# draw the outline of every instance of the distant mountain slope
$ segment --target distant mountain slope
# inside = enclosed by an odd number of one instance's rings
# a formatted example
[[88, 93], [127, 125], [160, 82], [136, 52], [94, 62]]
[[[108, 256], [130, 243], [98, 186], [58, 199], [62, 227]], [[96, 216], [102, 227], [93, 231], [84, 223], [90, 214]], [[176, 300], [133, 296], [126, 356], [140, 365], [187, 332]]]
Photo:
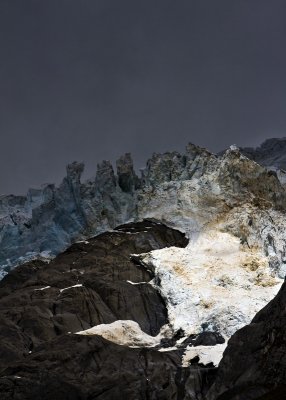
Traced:
[[278, 169], [282, 169], [286, 171], [286, 138], [272, 138], [264, 141], [259, 147], [255, 148], [239, 148], [244, 155], [262, 165], [268, 167], [273, 167]]

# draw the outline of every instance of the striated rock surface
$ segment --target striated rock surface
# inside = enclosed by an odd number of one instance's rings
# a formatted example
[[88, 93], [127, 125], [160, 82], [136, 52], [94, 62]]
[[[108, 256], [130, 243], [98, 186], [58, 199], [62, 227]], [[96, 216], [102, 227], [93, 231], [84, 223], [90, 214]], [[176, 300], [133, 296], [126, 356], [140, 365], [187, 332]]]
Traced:
[[[40, 261], [32, 261], [14, 269], [0, 282], [0, 355], [0, 398], [4, 400], [36, 400], [40, 398], [48, 400], [77, 399], [83, 400], [104, 399], [202, 399], [207, 387], [213, 382], [215, 370], [212, 364], [205, 367], [196, 363], [192, 367], [184, 368], [180, 363], [186, 344], [182, 343], [178, 349], [168, 350], [168, 345], [178, 340], [180, 335], [175, 333], [168, 324], [167, 311], [160, 295], [150, 283], [154, 274], [130, 259], [130, 253], [138, 253], [169, 246], [186, 246], [188, 242], [182, 233], [151, 221], [139, 223], [120, 226], [115, 230], [75, 244], [48, 264]], [[222, 339], [209, 334], [189, 338], [195, 346]]]
[[[0, 364], [4, 365], [15, 357], [26, 354], [36, 346], [61, 334], [74, 333], [102, 324], [109, 324], [118, 320], [131, 320], [137, 322], [146, 334], [157, 335], [163, 325], [167, 323], [167, 315], [164, 303], [157, 291], [148, 283], [153, 274], [130, 260], [130, 253], [147, 251], [172, 245], [183, 246], [187, 244], [187, 239], [181, 233], [150, 222], [144, 222], [125, 227], [109, 233], [105, 233], [87, 241], [76, 243], [48, 264], [38, 261], [27, 263], [15, 269], [0, 282], [0, 305], [1, 327], [6, 326], [10, 333], [9, 336], [17, 338], [16, 342], [11, 340], [5, 331], [1, 339], [2, 353]], [[22, 348], [17, 347], [21, 343]], [[8, 358], [4, 357], [4, 352]]]
[[16, 399], [27, 400], [63, 400], [86, 400], [97, 399], [114, 400], [118, 399], [167, 400], [179, 399], [184, 400], [202, 399], [202, 385], [208, 386], [213, 380], [214, 368], [203, 368], [197, 367], [189, 370], [178, 367], [180, 360], [179, 355], [173, 352], [161, 352], [151, 349], [128, 348], [107, 341], [98, 336], [67, 335], [57, 338], [39, 347], [36, 352], [17, 364], [12, 365], [5, 370], [0, 378], [0, 387], [1, 399], [6, 400]]

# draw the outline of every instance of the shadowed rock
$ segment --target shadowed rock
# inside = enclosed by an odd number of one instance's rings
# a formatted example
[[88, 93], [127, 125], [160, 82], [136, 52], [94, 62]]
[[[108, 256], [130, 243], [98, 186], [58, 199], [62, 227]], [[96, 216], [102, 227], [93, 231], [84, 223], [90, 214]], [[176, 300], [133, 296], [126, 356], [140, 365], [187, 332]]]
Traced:
[[256, 315], [251, 324], [236, 332], [230, 340], [218, 369], [218, 374], [216, 379], [206, 398], [210, 400], [281, 400], [286, 398], [286, 386], [285, 381], [286, 375], [286, 333], [285, 329], [286, 319], [286, 283], [284, 283], [280, 291], [274, 299], [263, 309]]
[[[120, 320], [132, 320], [138, 322], [143, 331], [154, 336], [167, 321], [166, 309], [161, 297], [148, 282], [153, 276], [151, 272], [134, 263], [130, 257], [132, 253], [144, 252], [170, 246], [186, 246], [188, 241], [182, 233], [151, 221], [121, 225], [114, 231], [101, 234], [94, 238], [74, 244], [48, 264], [38, 261], [27, 263], [14, 269], [0, 282], [0, 398], [4, 400], [47, 400], [136, 399], [149, 400], [154, 399], [201, 399], [209, 385], [214, 381], [215, 369], [194, 365], [188, 368], [181, 368], [181, 359], [184, 348], [174, 351], [160, 352], [158, 348], [131, 348], [126, 345], [118, 345], [95, 335], [88, 336], [74, 333], [98, 325]], [[182, 335], [178, 332], [176, 339]]]
[[[69, 332], [73, 333], [87, 329], [99, 324], [108, 324], [117, 320], [132, 320], [138, 323], [143, 331], [151, 335], [157, 335], [160, 329], [167, 321], [166, 309], [159, 293], [148, 283], [153, 277], [152, 273], [132, 261], [130, 255], [170, 246], [184, 246], [188, 243], [184, 235], [177, 231], [151, 221], [123, 226], [112, 232], [102, 234], [94, 238], [73, 245], [48, 264], [40, 261], [34, 261], [18, 267], [5, 277], [0, 283], [1, 356], [0, 364], [4, 366], [25, 356], [36, 347], [42, 343]], [[135, 283], [146, 282], [142, 284]]]

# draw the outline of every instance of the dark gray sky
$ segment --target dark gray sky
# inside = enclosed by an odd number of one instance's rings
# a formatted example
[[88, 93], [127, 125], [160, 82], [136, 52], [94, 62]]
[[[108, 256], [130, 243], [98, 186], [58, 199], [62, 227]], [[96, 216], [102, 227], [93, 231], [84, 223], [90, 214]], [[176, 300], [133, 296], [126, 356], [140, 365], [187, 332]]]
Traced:
[[94, 174], [97, 162], [103, 159], [115, 160], [122, 153], [130, 151], [139, 168], [153, 151], [180, 150], [190, 141], [216, 151], [234, 143], [241, 145], [257, 145], [266, 138], [286, 136], [286, 0], [69, 0], [0, 0], [0, 193], [25, 193], [28, 187], [34, 187], [46, 182], [59, 182], [64, 175], [66, 163], [74, 160], [85, 161], [88, 177]]

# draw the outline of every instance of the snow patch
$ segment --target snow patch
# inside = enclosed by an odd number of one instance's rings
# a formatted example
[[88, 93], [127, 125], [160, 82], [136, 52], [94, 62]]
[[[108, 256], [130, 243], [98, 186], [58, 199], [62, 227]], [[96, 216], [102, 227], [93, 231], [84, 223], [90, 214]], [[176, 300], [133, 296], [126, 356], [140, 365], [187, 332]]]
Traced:
[[129, 346], [133, 348], [146, 347], [153, 347], [160, 344], [161, 339], [168, 336], [169, 329], [166, 325], [162, 327], [158, 335], [153, 337], [142, 331], [138, 323], [134, 321], [130, 320], [118, 320], [114, 322], [109, 324], [104, 324], [98, 325], [86, 330], [78, 332], [75, 334], [84, 335], [98, 335], [110, 341], [119, 345]]
[[[189, 244], [187, 248], [180, 248], [170, 247], [135, 256], [148, 268], [154, 271], [155, 277], [150, 283], [157, 288], [166, 301], [169, 321], [175, 331], [183, 329], [186, 335], [198, 334], [204, 330], [213, 331], [218, 331], [227, 339], [236, 331], [251, 321], [255, 314], [271, 300], [277, 293], [282, 283], [280, 279], [271, 275], [267, 259], [258, 248], [249, 248], [240, 244], [240, 239], [228, 233], [212, 230], [201, 234], [196, 241]], [[159, 287], [156, 282], [160, 282]]]
[[77, 284], [75, 285], [61, 289], [60, 290], [61, 293], [66, 290], [68, 290], [72, 288], [84, 287], [83, 286], [82, 284]]
[[227, 345], [227, 343], [223, 343], [225, 344], [218, 344], [214, 346], [202, 346], [192, 347], [188, 346], [183, 356], [182, 362], [182, 366], [187, 368], [190, 364], [192, 359], [196, 358], [194, 357], [199, 357], [199, 363], [206, 365], [212, 362], [214, 366], [218, 366], [219, 363], [223, 355], [223, 353]]
[[34, 289], [34, 291], [41, 291], [51, 288], [51, 286], [46, 286], [46, 287]]
[[162, 348], [157, 351], [161, 352], [165, 352], [178, 350], [178, 348], [174, 346], [173, 347], [163, 348]]

